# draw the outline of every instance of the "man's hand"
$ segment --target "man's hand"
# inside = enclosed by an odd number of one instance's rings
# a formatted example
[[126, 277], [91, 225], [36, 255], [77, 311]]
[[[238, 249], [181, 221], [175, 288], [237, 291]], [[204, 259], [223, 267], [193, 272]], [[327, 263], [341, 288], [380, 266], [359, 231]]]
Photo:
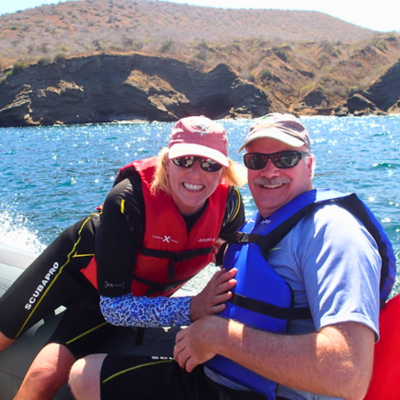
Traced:
[[232, 278], [236, 275], [237, 270], [233, 268], [227, 272], [224, 268], [215, 273], [204, 289], [197, 295], [193, 297], [190, 309], [190, 317], [193, 322], [207, 315], [219, 313], [226, 308], [225, 302], [229, 300], [232, 296], [231, 290], [236, 284], [236, 280]]
[[174, 349], [174, 357], [178, 364], [188, 372], [192, 372], [196, 366], [204, 363], [214, 357], [215, 353], [211, 350], [216, 337], [213, 333], [218, 331], [221, 333], [220, 329], [223, 328], [223, 324], [228, 322], [227, 320], [214, 316], [206, 316], [179, 332], [176, 337], [176, 343]]

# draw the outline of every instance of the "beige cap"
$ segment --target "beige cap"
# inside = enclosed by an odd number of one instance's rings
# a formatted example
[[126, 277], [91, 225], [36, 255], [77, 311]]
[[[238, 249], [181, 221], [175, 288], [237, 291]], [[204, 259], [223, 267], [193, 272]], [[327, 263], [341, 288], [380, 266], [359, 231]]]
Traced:
[[260, 138], [271, 138], [282, 142], [294, 147], [300, 147], [306, 145], [310, 150], [311, 147], [309, 135], [306, 129], [294, 115], [290, 114], [271, 113], [258, 119], [250, 126], [248, 134], [238, 152], [242, 151], [250, 142]]

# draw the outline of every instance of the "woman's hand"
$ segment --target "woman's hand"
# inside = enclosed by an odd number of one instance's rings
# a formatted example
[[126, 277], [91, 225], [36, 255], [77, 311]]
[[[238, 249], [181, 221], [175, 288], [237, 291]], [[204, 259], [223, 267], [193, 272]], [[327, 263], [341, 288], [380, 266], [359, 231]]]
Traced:
[[197, 295], [193, 297], [190, 309], [190, 313], [191, 321], [193, 322], [207, 315], [219, 313], [223, 311], [226, 307], [224, 303], [232, 297], [232, 292], [230, 291], [236, 284], [236, 280], [232, 278], [236, 275], [237, 270], [233, 268], [227, 272], [224, 268], [215, 273], [204, 289]]

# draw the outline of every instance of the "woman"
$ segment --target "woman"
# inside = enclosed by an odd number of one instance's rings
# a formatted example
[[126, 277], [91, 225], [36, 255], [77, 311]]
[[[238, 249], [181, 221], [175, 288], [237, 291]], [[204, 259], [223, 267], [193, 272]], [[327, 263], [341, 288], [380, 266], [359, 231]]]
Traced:
[[[59, 325], [47, 344], [34, 360], [15, 399], [51, 399], [66, 381], [71, 366], [77, 358], [101, 351], [104, 342], [119, 328], [113, 325], [158, 327], [185, 325], [207, 314], [220, 312], [224, 307], [222, 303], [230, 297], [229, 291], [234, 284], [232, 272], [218, 271], [201, 294], [194, 297], [168, 297], [212, 260], [221, 242], [240, 227], [244, 221], [244, 211], [239, 192], [234, 186], [242, 183], [232, 161], [227, 158], [227, 136], [222, 126], [204, 117], [189, 117], [178, 121], [172, 130], [168, 148], [161, 151], [159, 157], [134, 162], [121, 169], [114, 186], [99, 213], [95, 213], [65, 231], [21, 276], [0, 300], [0, 349], [4, 348], [35, 323], [61, 305], [68, 307]], [[99, 293], [102, 312], [111, 325], [106, 322], [99, 308]]]

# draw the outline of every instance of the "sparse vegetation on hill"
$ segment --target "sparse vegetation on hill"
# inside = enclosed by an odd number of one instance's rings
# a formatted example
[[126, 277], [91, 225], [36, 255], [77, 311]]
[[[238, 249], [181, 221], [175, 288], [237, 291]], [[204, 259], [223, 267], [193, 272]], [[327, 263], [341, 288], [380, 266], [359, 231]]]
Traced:
[[200, 64], [211, 68], [214, 64], [231, 58], [248, 59], [251, 55], [256, 56], [259, 51], [251, 42], [261, 43], [261, 48], [284, 43], [330, 41], [352, 43], [371, 38], [376, 32], [358, 27], [318, 12], [302, 11], [220, 9], [216, 8], [192, 6], [165, 2], [138, 0], [81, 0], [64, 2], [54, 5], [47, 5], [0, 16], [0, 45], [2, 68], [8, 67], [7, 63], [19, 61], [32, 62], [42, 58], [53, 59], [58, 54], [72, 55], [106, 51], [140, 51], [148, 53], [161, 53], [189, 59], [200, 60]]
[[144, 54], [175, 58], [188, 64], [194, 69], [205, 72], [222, 63], [228, 64], [244, 78], [263, 89], [278, 109], [307, 113], [309, 108], [315, 108], [315, 101], [328, 108], [343, 103], [348, 96], [363, 90], [400, 59], [400, 35], [396, 33], [383, 34], [353, 25], [319, 12], [301, 11], [226, 9], [193, 6], [164, 2], [144, 0], [79, 0], [38, 7], [1, 16], [0, 23], [0, 82], [8, 75], [17, 74], [31, 63], [47, 64], [74, 56], [85, 56], [95, 54], [131, 54], [137, 52]]

